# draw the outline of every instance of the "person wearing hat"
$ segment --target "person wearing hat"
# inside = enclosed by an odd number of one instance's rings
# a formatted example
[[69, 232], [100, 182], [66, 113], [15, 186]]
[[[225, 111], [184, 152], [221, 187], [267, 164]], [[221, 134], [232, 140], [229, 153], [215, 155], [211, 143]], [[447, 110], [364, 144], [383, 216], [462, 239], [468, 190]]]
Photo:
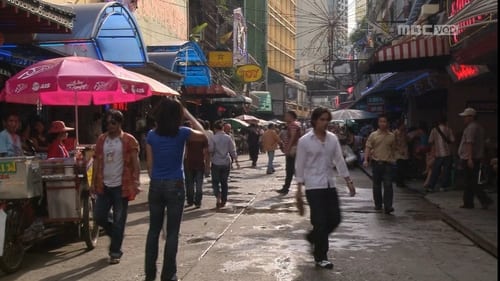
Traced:
[[478, 183], [478, 179], [480, 171], [480, 164], [484, 154], [484, 129], [480, 126], [476, 120], [476, 110], [472, 108], [467, 108], [458, 115], [463, 117], [465, 126], [459, 147], [458, 153], [461, 163], [464, 168], [465, 180], [465, 186], [463, 196], [463, 204], [461, 208], [471, 209], [474, 208], [474, 197], [476, 196], [485, 210], [494, 202], [481, 188]]
[[63, 121], [58, 120], [52, 122], [50, 128], [48, 132], [50, 135], [52, 140], [49, 144], [47, 154], [47, 158], [65, 158], [70, 157], [70, 155], [64, 144], [64, 140], [68, 137], [68, 132], [73, 130], [75, 128], [67, 127]]

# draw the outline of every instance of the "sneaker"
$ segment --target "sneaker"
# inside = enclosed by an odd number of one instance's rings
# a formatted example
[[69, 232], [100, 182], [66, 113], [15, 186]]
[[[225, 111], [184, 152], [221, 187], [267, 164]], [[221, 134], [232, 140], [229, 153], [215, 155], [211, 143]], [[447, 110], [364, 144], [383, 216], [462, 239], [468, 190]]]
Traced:
[[110, 257], [108, 262], [110, 262], [108, 263], [112, 265], [116, 264], [119, 264], [120, 262], [120, 258], [114, 257]]
[[194, 204], [193, 203], [189, 203], [185, 205], [185, 208], [188, 208], [193, 206]]
[[325, 269], [333, 269], [334, 265], [330, 261], [326, 260], [321, 260], [323, 261], [315, 262], [316, 267], [322, 268]]
[[288, 194], [288, 190], [281, 188], [283, 189], [276, 190], [276, 192], [282, 195], [287, 195]]

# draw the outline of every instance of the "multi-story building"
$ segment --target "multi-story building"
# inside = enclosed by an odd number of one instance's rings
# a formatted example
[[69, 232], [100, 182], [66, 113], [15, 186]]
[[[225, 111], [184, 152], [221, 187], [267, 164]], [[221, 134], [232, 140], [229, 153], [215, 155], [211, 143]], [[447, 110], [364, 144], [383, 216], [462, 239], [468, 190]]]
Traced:
[[355, 13], [354, 11], [355, 16], [355, 20], [357, 25], [359, 25], [364, 17], [367, 15], [367, 8], [368, 0], [355, 0]]
[[267, 43], [268, 47], [267, 51], [268, 55], [268, 67], [288, 76], [293, 76], [294, 74], [296, 54], [295, 50], [296, 46], [296, 18], [295, 14], [296, 6], [296, 1], [269, 0], [268, 3], [268, 26], [267, 24], [268, 34]]

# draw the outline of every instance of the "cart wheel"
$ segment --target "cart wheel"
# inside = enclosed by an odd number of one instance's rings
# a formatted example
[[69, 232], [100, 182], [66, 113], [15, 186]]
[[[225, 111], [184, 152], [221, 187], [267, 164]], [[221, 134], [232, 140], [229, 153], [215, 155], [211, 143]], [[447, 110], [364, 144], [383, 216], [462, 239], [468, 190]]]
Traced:
[[21, 214], [20, 210], [16, 208], [13, 208], [5, 212], [7, 213], [6, 224], [4, 246], [3, 255], [0, 259], [0, 269], [7, 273], [12, 273], [17, 271], [21, 267], [25, 252], [22, 239], [21, 219]]
[[82, 221], [80, 225], [82, 238], [85, 242], [88, 250], [91, 250], [95, 248], [99, 235], [99, 227], [96, 222], [93, 218], [94, 207], [95, 203], [95, 199], [90, 196], [86, 191], [82, 196], [81, 203]]

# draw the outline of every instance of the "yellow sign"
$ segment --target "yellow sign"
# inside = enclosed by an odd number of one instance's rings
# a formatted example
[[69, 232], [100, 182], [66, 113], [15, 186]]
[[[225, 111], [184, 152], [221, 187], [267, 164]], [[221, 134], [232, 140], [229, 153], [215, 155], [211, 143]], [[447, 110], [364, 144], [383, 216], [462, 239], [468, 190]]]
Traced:
[[240, 77], [245, 83], [258, 81], [262, 78], [263, 74], [262, 70], [258, 65], [250, 64], [246, 64], [248, 65], [243, 65], [238, 67], [236, 71], [236, 75]]
[[219, 68], [228, 67], [232, 67], [233, 65], [233, 53], [229, 51], [211, 51], [209, 52], [208, 53], [208, 65], [211, 67], [221, 67]]
[[16, 163], [14, 161], [10, 161], [8, 162], [0, 162], [0, 174], [15, 174], [17, 171]]

